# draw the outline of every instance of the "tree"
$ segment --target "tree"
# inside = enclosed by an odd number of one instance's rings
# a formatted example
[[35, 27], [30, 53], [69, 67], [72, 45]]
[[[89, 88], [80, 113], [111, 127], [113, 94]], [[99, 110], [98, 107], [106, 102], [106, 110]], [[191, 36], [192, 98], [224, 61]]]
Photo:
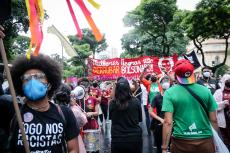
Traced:
[[62, 60], [62, 57], [60, 55], [55, 53], [55, 54], [50, 55], [52, 56], [50, 57], [57, 62], [62, 66], [63, 76], [65, 78], [73, 76], [77, 76], [80, 77], [84, 76], [85, 71], [84, 70], [85, 63], [83, 66], [83, 64], [79, 59], [81, 58], [74, 57], [70, 59], [66, 59], [64, 56]]
[[105, 50], [108, 46], [106, 42], [106, 39], [104, 38], [99, 42], [97, 42], [91, 30], [86, 28], [82, 30], [83, 32], [83, 36], [82, 40], [81, 40], [75, 36], [71, 35], [73, 36], [68, 36], [69, 39], [73, 46], [74, 45], [81, 45], [88, 44], [90, 47], [90, 49], [93, 53], [93, 58], [95, 54], [95, 52], [100, 52]]
[[[202, 0], [197, 6], [195, 11], [192, 12], [184, 19], [183, 24], [186, 29], [187, 36], [191, 39], [198, 50], [201, 53], [202, 57], [202, 64], [205, 66], [210, 68], [214, 72], [220, 67], [225, 65], [227, 57], [228, 51], [228, 41], [230, 34], [230, 4], [229, 0]], [[205, 61], [204, 50], [203, 52], [202, 46], [202, 42], [210, 38], [223, 39], [225, 39], [225, 55], [224, 60], [220, 63], [214, 66], [208, 66]]]
[[[71, 43], [76, 51], [78, 55], [77, 57], [73, 57], [67, 61], [68, 65], [67, 67], [64, 67], [66, 71], [66, 74], [69, 75], [75, 75], [79, 77], [82, 77], [87, 75], [88, 66], [86, 65], [86, 61], [89, 56], [93, 53], [94, 56], [95, 52], [99, 52], [104, 51], [107, 47], [108, 46], [104, 37], [103, 40], [99, 42], [97, 42], [93, 35], [91, 30], [87, 29], [83, 29], [83, 36], [82, 40], [81, 40], [75, 36], [68, 36], [69, 39]], [[64, 72], [65, 74], [65, 71]]]
[[86, 62], [87, 58], [93, 53], [90, 51], [90, 47], [89, 44], [85, 44], [79, 45], [74, 44], [73, 46], [76, 51], [78, 55], [78, 56], [73, 57], [67, 60], [64, 60], [63, 67], [64, 65], [64, 70], [63, 72], [65, 77], [74, 76], [82, 77], [87, 75], [88, 65], [87, 67]]
[[85, 72], [84, 71], [81, 66], [67, 66], [69, 67], [65, 67], [63, 71], [63, 77], [66, 78], [73, 76], [83, 77]]
[[69, 60], [68, 61], [70, 64], [71, 62], [71, 65], [80, 67], [77, 69], [81, 69], [82, 70], [77, 72], [79, 72], [78, 75], [78, 76], [82, 76], [87, 74], [88, 66], [86, 65], [86, 61], [89, 56], [90, 56], [92, 52], [90, 50], [90, 46], [88, 44], [85, 44], [81, 45], [74, 45], [74, 48], [78, 54], [78, 56], [77, 57], [73, 57]]
[[222, 76], [227, 73], [230, 68], [229, 66], [225, 65], [220, 67], [216, 70], [216, 75], [218, 78], [220, 74]]
[[123, 49], [125, 49], [125, 52], [121, 53], [121, 57], [123, 58], [127, 58], [136, 57], [142, 55], [140, 56], [144, 55], [143, 46], [142, 47], [143, 41], [141, 39], [141, 35], [138, 31], [134, 29], [135, 30], [130, 30], [128, 33], [124, 34], [122, 38], [121, 39], [122, 44], [121, 44]]
[[30, 40], [30, 38], [26, 36], [22, 36], [20, 35], [16, 37], [12, 46], [12, 54], [15, 56], [22, 54], [25, 54], [27, 49], [29, 48]]
[[180, 54], [185, 51], [188, 40], [186, 36], [184, 35], [184, 31], [180, 24], [183, 20], [183, 19], [187, 12], [185, 11], [178, 10], [176, 4], [176, 0], [142, 0], [140, 5], [134, 10], [130, 12], [125, 16], [124, 21], [124, 25], [135, 28], [123, 36], [122, 41], [122, 46], [127, 52], [136, 54], [143, 55], [149, 55], [166, 56], [174, 53], [178, 53]]
[[10, 59], [12, 59], [14, 54], [13, 44], [18, 35], [18, 33], [23, 31], [26, 32], [28, 31], [29, 25], [28, 17], [26, 8], [25, 1], [12, 1], [11, 4], [12, 9], [10, 18], [4, 22], [3, 26], [5, 29], [4, 33], [5, 31], [6, 36], [3, 41], [4, 41], [4, 44], [7, 56]]

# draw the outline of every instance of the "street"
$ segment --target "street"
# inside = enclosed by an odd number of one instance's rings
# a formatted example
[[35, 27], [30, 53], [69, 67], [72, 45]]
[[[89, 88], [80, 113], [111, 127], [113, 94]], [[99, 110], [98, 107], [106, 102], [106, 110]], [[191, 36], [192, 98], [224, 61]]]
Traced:
[[[111, 139], [111, 135], [110, 131], [111, 127], [111, 120], [107, 121], [102, 125], [104, 125], [101, 129], [101, 146], [100, 153], [110, 153]], [[145, 118], [144, 111], [142, 108], [142, 121], [144, 121], [140, 123], [141, 128], [142, 126], [143, 134], [143, 152], [141, 153], [155, 153], [153, 146], [153, 140], [152, 135], [150, 136], [148, 135], [147, 130], [145, 124]]]
[[[104, 130], [101, 130], [101, 146], [100, 153], [110, 153], [111, 140], [110, 135], [110, 124], [111, 122], [110, 121], [105, 124]], [[142, 122], [141, 124], [143, 131], [143, 153], [155, 153], [153, 147], [152, 139], [151, 137], [153, 136], [148, 136], [146, 128], [146, 126], [143, 126]]]

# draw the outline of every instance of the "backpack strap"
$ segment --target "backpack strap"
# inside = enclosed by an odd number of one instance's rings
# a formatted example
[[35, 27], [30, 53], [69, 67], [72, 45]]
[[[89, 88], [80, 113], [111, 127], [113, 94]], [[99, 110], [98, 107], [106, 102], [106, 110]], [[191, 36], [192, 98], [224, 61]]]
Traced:
[[206, 114], [209, 119], [209, 114], [207, 109], [205, 105], [203, 100], [192, 90], [187, 86], [185, 85], [180, 85], [183, 87], [193, 96], [203, 109], [206, 113]]
[[56, 104], [55, 103], [56, 109], [57, 107], [58, 112], [62, 118], [64, 122], [64, 126], [66, 127], [67, 123], [65, 116], [60, 105]]
[[67, 149], [67, 145], [65, 133], [66, 131], [67, 123], [66, 118], [64, 114], [61, 106], [57, 104], [53, 104], [55, 105], [57, 109], [59, 114], [64, 122], [64, 138], [65, 144], [66, 145], [62, 146], [62, 151], [63, 153], [67, 153], [68, 152]]

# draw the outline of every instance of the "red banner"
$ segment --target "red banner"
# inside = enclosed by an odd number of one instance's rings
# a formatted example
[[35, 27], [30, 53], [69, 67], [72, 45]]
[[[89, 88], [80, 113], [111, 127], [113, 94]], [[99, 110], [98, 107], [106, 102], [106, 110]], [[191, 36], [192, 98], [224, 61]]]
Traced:
[[88, 59], [89, 77], [93, 77], [96, 80], [115, 80], [117, 77], [122, 76], [126, 77], [128, 79], [139, 78], [140, 75], [144, 68], [148, 65], [150, 65], [149, 70], [148, 68], [147, 73], [151, 73], [156, 72], [154, 73], [161, 74], [165, 68], [167, 72], [168, 72], [172, 71], [174, 64], [177, 60], [177, 55], [173, 55], [175, 56], [165, 57], [161, 58], [152, 56], [145, 56], [137, 58], [117, 58], [104, 60], [94, 59]]

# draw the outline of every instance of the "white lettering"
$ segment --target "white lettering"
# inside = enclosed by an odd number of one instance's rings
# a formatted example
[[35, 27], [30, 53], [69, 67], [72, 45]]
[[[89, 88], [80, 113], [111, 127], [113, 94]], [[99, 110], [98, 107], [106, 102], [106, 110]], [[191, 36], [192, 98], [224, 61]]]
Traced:
[[36, 133], [38, 135], [40, 135], [42, 132], [42, 126], [39, 122], [39, 124], [37, 124]]
[[[24, 129], [26, 134], [29, 133], [29, 126], [26, 122], [24, 125]], [[19, 130], [20, 130], [20, 129], [19, 128]], [[20, 132], [21, 134], [21, 131]]]
[[57, 144], [56, 140], [56, 138], [57, 140], [56, 135], [54, 135], [52, 141], [51, 142], [51, 146], [52, 146]]
[[51, 136], [52, 135], [48, 135], [46, 136], [47, 138], [47, 146], [50, 146], [50, 142], [51, 138], [50, 140]]
[[23, 145], [22, 138], [22, 134], [19, 133], [18, 135], [18, 139], [17, 144], [18, 146], [22, 146]]
[[121, 73], [124, 74], [128, 74], [141, 73], [143, 71], [144, 67], [144, 65], [140, 65], [136, 66], [122, 66], [121, 69]]
[[119, 65], [119, 62], [117, 61], [113, 61], [99, 60], [93, 60], [93, 65], [98, 66], [110, 66]]
[[61, 123], [59, 123], [58, 126], [59, 131], [57, 132], [62, 133], [63, 131], [63, 124]]
[[45, 142], [47, 141], [44, 141], [45, 137], [43, 134], [41, 137], [40, 135], [40, 141], [41, 141], [40, 145], [41, 147], [45, 147], [46, 143]]
[[[36, 141], [36, 136], [30, 136], [30, 140], [29, 140], [31, 148], [32, 147], [36, 147], [36, 142], [33, 141]], [[33, 142], [34, 142], [34, 143], [33, 144]]]
[[[29, 142], [30, 147], [33, 148], [38, 147], [42, 148], [43, 147], [47, 147], [55, 145], [61, 144], [62, 140], [63, 134], [62, 134], [64, 130], [63, 123], [59, 123], [47, 124], [44, 126], [40, 123], [36, 124], [34, 123], [28, 124], [26, 123], [25, 125], [26, 137]], [[17, 145], [22, 146], [23, 146], [22, 135], [20, 132], [17, 137]], [[46, 127], [45, 130], [43, 127]]]
[[50, 124], [46, 124], [46, 134], [52, 134], [52, 125]]
[[52, 131], [53, 134], [57, 134], [58, 130], [58, 128], [57, 124], [52, 124], [52, 129], [53, 133]]
[[36, 131], [36, 125], [33, 123], [29, 125], [29, 134], [34, 135]]
[[62, 134], [58, 134], [57, 140], [57, 144], [61, 144], [62, 140], [61, 137], [62, 139]]

